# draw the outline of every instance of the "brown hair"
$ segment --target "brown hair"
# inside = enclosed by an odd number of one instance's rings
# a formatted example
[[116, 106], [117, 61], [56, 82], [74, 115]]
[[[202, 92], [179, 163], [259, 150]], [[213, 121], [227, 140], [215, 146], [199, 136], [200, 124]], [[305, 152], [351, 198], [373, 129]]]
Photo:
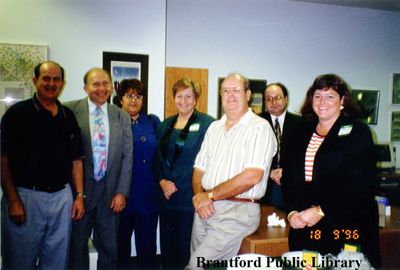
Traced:
[[189, 78], [182, 78], [176, 82], [174, 83], [172, 90], [174, 98], [176, 94], [179, 90], [182, 90], [188, 88], [192, 88], [196, 100], [197, 100], [201, 93], [201, 88], [200, 84], [196, 81]]
[[[132, 89], [134, 92], [135, 90], [138, 95], [144, 96], [145, 92], [144, 86], [142, 82], [140, 80], [136, 79], [125, 79], [118, 83], [115, 88], [117, 96], [113, 99], [113, 103], [118, 106], [122, 108], [122, 99], [124, 95]], [[142, 108], [142, 110], [145, 103], [143, 101]]]
[[344, 80], [335, 74], [324, 74], [317, 77], [309, 88], [307, 92], [305, 100], [301, 108], [301, 114], [307, 119], [311, 120], [318, 119], [318, 117], [315, 113], [312, 107], [313, 96], [316, 90], [327, 90], [332, 89], [338, 93], [341, 100], [343, 97], [343, 109], [340, 113], [348, 117], [359, 117], [361, 112], [359, 107], [353, 100], [351, 94], [350, 88]]

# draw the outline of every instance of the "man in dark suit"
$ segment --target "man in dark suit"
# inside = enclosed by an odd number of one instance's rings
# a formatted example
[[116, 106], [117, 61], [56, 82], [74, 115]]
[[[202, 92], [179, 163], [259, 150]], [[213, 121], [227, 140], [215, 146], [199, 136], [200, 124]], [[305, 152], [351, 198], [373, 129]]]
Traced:
[[115, 269], [117, 265], [117, 239], [118, 215], [126, 205], [126, 200], [130, 190], [133, 154], [132, 136], [129, 115], [117, 107], [107, 102], [112, 92], [111, 76], [104, 70], [100, 68], [92, 68], [84, 75], [84, 89], [89, 97], [83, 99], [66, 103], [67, 106], [73, 110], [81, 128], [85, 159], [84, 161], [86, 201], [86, 214], [82, 220], [73, 223], [69, 267], [73, 269], [89, 269], [88, 240], [93, 230], [93, 241], [98, 254], [97, 269]]
[[277, 137], [278, 147], [278, 151], [273, 160], [266, 194], [261, 201], [271, 204], [275, 207], [282, 209], [284, 206], [281, 189], [282, 168], [280, 162], [281, 158], [288, 152], [287, 145], [291, 137], [295, 135], [296, 129], [301, 120], [301, 117], [287, 111], [288, 99], [288, 89], [281, 83], [278, 82], [267, 85], [264, 94], [266, 111], [260, 114], [260, 116], [266, 119], [274, 130]]

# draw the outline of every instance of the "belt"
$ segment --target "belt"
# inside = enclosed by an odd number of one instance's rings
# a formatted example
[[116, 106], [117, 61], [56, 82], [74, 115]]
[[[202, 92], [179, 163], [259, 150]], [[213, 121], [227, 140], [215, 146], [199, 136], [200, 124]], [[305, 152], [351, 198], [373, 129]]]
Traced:
[[259, 199], [254, 199], [244, 198], [234, 197], [231, 197], [224, 199], [227, 200], [241, 202], [256, 203], [260, 203], [261, 200]]
[[66, 184], [58, 186], [51, 186], [33, 185], [25, 184], [21, 184], [17, 186], [20, 187], [37, 191], [47, 192], [49, 193], [53, 193], [61, 190], [65, 188], [66, 186]]

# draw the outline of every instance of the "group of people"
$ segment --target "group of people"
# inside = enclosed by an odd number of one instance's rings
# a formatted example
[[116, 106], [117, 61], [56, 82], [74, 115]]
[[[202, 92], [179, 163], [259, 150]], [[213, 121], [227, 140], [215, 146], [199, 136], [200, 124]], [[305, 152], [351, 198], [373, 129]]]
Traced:
[[84, 76], [84, 89], [87, 94], [87, 98], [62, 104], [57, 100], [65, 83], [64, 69], [57, 62], [47, 61], [35, 66], [33, 81], [36, 91], [32, 98], [15, 104], [4, 114], [1, 124], [1, 163], [3, 196], [2, 201], [2, 263], [4, 269], [36, 269], [36, 265], [41, 269], [83, 269], [89, 267], [88, 239], [93, 234], [93, 242], [99, 254], [98, 268], [115, 268], [117, 260], [117, 238], [119, 222], [119, 213], [125, 208], [131, 185], [133, 154], [133, 143], [130, 118], [128, 114], [107, 102], [112, 92], [111, 79], [105, 70], [98, 68], [90, 69]]
[[[257, 230], [260, 222], [260, 201], [266, 201], [287, 211], [290, 226], [289, 245], [291, 250], [305, 249], [337, 254], [345, 243], [357, 245], [375, 267], [379, 264], [378, 212], [374, 200], [375, 168], [372, 137], [368, 127], [356, 119], [356, 107], [345, 82], [338, 75], [329, 74], [318, 76], [308, 91], [301, 112], [303, 117], [287, 112], [288, 91], [282, 83], [274, 83], [267, 86], [265, 92], [266, 113], [255, 115], [248, 105], [251, 95], [248, 79], [239, 73], [230, 74], [222, 81], [219, 91], [225, 113], [219, 121], [195, 109], [202, 88], [196, 81], [186, 78], [178, 80], [172, 88], [177, 114], [162, 121], [155, 115], [145, 113], [144, 104], [145, 88], [138, 79], [126, 79], [119, 83], [113, 105], [108, 102], [113, 89], [110, 74], [101, 68], [93, 68], [86, 72], [83, 79], [86, 98], [61, 104], [58, 99], [64, 85], [64, 70], [57, 62], [47, 61], [35, 66], [33, 81], [36, 91], [33, 97], [10, 107], [1, 120], [1, 182], [4, 194], [2, 201], [2, 262], [5, 269], [89, 269], [88, 239], [92, 239], [98, 254], [97, 269], [126, 269], [130, 267], [131, 238], [134, 231], [138, 269], [158, 269], [156, 234], [158, 221], [160, 228], [161, 267], [165, 269], [199, 269], [199, 258], [210, 260], [229, 259], [237, 255], [243, 238]], [[327, 237], [335, 231], [343, 229], [357, 231], [357, 238], [349, 239]], [[328, 236], [317, 240], [309, 236], [315, 229]]]

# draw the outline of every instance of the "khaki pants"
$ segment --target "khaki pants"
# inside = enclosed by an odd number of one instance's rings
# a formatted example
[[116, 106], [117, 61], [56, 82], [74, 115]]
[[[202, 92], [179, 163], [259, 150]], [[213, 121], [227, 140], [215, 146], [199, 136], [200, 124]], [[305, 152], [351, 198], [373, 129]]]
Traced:
[[186, 269], [202, 269], [204, 265], [201, 262], [205, 260], [228, 260], [237, 255], [241, 245], [242, 240], [248, 235], [256, 231], [259, 226], [260, 220], [260, 205], [255, 203], [239, 202], [224, 200], [214, 202], [214, 206], [216, 211], [210, 218], [203, 220], [195, 213], [192, 232], [191, 247], [191, 257]]

